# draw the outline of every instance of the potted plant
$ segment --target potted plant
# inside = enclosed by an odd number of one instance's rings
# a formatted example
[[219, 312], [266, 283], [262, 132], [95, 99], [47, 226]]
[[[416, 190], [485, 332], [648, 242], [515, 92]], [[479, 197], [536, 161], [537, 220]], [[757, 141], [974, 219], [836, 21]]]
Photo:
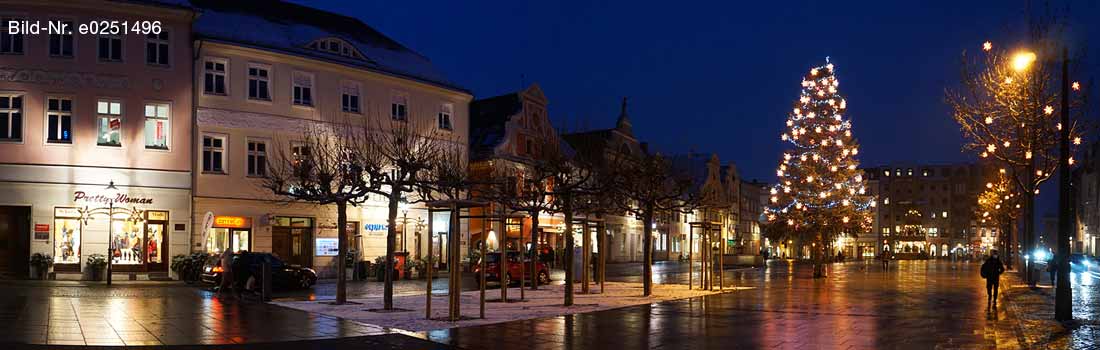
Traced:
[[412, 259], [405, 264], [406, 271], [406, 275], [409, 275], [416, 279], [421, 279], [425, 277], [424, 270], [424, 262], [420, 259]]
[[178, 278], [182, 280], [185, 273], [184, 269], [188, 268], [191, 261], [191, 258], [187, 255], [182, 254], [178, 254], [173, 256], [170, 264], [170, 269], [177, 274]]
[[383, 282], [385, 279], [385, 270], [386, 260], [384, 256], [380, 256], [375, 258], [373, 263], [374, 267], [373, 269], [375, 277], [378, 282]]
[[35, 253], [31, 256], [30, 263], [32, 268], [31, 277], [35, 279], [45, 279], [48, 275], [50, 267], [52, 266], [54, 262], [52, 257], [49, 254]]
[[91, 254], [86, 261], [86, 265], [89, 270], [91, 274], [91, 279], [94, 281], [98, 281], [102, 280], [103, 276], [103, 270], [107, 264], [107, 257], [102, 254]]

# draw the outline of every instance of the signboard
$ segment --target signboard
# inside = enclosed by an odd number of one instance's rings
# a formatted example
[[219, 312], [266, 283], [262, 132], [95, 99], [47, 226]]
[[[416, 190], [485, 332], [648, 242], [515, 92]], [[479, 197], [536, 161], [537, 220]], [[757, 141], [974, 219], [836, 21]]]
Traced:
[[168, 211], [147, 211], [147, 220], [154, 221], [168, 221]]
[[337, 256], [339, 252], [339, 243], [337, 238], [316, 238], [315, 251], [315, 256]]
[[368, 223], [363, 225], [364, 231], [369, 235], [379, 236], [380, 235], [385, 235], [387, 232], [387, 225], [381, 224], [372, 223]]
[[34, 224], [34, 240], [49, 240], [50, 225], [48, 224]]
[[111, 130], [115, 130], [116, 131], [120, 129], [121, 127], [121, 120], [116, 118], [111, 118], [113, 119], [109, 119], [108, 123]]
[[55, 209], [54, 216], [58, 218], [80, 218], [81, 214], [77, 208], [66, 208], [60, 207]]
[[231, 216], [215, 216], [213, 220], [213, 226], [221, 228], [251, 228], [251, 219], [247, 217]]
[[133, 197], [127, 194], [122, 193], [106, 194], [88, 193], [84, 191], [75, 191], [73, 197], [73, 202], [87, 202], [107, 204], [112, 202], [116, 204], [153, 204], [153, 198], [149, 197]]

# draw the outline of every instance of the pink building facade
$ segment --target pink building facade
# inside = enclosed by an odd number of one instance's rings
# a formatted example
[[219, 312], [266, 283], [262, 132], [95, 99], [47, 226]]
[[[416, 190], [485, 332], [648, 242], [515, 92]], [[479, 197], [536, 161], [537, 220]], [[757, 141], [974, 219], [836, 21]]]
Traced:
[[[0, 239], [7, 242], [0, 250], [0, 277], [23, 278], [40, 271], [27, 262], [36, 254], [48, 255], [53, 262], [52, 271], [58, 279], [88, 279], [93, 273], [86, 263], [92, 255], [110, 256], [118, 279], [167, 276], [171, 255], [188, 253], [191, 185], [192, 83], [191, 10], [174, 6], [118, 2], [105, 7], [102, 2], [79, 1], [7, 3], [0, 11], [3, 21], [22, 20], [47, 26], [50, 20], [68, 24], [72, 34], [14, 34], [4, 30], [0, 42]], [[75, 27], [94, 20], [151, 21], [147, 32], [112, 35], [80, 34]]]

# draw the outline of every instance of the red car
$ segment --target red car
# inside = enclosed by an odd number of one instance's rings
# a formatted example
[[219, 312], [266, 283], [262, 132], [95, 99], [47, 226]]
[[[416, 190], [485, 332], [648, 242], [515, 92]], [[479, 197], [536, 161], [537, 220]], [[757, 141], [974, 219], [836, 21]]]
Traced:
[[[530, 256], [521, 264], [519, 261], [519, 252], [512, 251], [507, 253], [507, 275], [510, 283], [517, 283], [524, 268], [527, 272], [523, 274], [526, 281], [530, 281], [533, 274], [530, 272]], [[485, 263], [488, 272], [485, 277], [485, 281], [500, 281], [500, 252], [494, 253], [487, 253], [487, 259]], [[545, 264], [537, 261], [536, 266], [539, 285], [545, 285], [550, 283], [549, 269]], [[479, 284], [481, 280], [481, 267], [480, 263], [474, 266], [474, 271]]]

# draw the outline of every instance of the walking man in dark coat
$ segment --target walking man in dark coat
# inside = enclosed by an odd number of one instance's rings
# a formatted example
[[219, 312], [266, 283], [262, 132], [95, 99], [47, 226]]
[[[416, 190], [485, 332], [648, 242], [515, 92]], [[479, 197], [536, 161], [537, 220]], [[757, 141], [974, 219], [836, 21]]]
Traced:
[[991, 309], [996, 309], [999, 286], [999, 277], [1005, 270], [1003, 263], [1000, 261], [997, 250], [992, 250], [989, 258], [981, 265], [981, 276], [986, 279], [987, 297], [987, 310]]

